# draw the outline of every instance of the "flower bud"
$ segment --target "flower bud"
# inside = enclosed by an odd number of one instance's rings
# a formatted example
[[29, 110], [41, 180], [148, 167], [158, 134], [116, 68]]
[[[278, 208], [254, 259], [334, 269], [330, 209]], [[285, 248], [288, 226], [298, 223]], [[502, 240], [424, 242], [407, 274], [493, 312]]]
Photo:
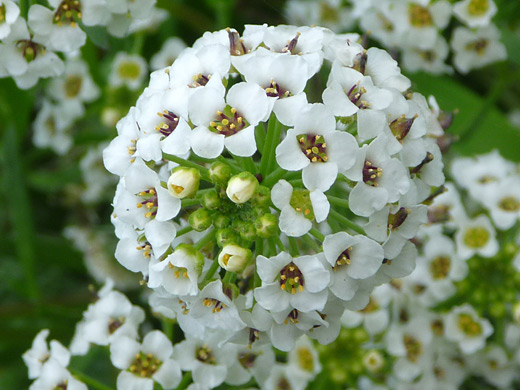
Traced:
[[252, 241], [256, 239], [256, 232], [254, 224], [252, 222], [240, 221], [239, 220], [233, 222], [233, 226], [235, 230], [239, 233], [241, 238], [247, 241]]
[[241, 172], [241, 173], [232, 177], [228, 182], [226, 190], [226, 194], [231, 201], [237, 204], [242, 204], [246, 202], [253, 197], [258, 186], [258, 181], [255, 176], [248, 172]]
[[235, 244], [227, 244], [222, 250], [218, 257], [218, 261], [220, 266], [228, 271], [235, 272], [239, 273], [243, 271], [247, 264], [252, 258], [252, 254], [250, 250], [241, 247]]
[[230, 218], [227, 216], [223, 214], [218, 213], [214, 216], [213, 221], [215, 227], [220, 228], [225, 228], [229, 226], [231, 222]]
[[205, 193], [202, 198], [201, 201], [202, 204], [206, 209], [213, 210], [217, 209], [221, 204], [221, 200], [219, 196], [215, 190], [211, 190], [211, 191]]
[[264, 207], [269, 206], [271, 200], [270, 193], [270, 189], [267, 187], [260, 185], [259, 185], [256, 192], [251, 200], [252, 204], [255, 206]]
[[230, 228], [224, 228], [222, 229], [218, 229], [215, 236], [217, 244], [221, 248], [228, 244], [235, 243], [238, 241], [238, 236], [234, 230]]
[[212, 219], [208, 211], [203, 208], [199, 208], [190, 215], [188, 220], [191, 227], [196, 231], [200, 232], [205, 230], [209, 228], [212, 224]]
[[209, 171], [210, 179], [214, 184], [220, 184], [224, 185], [228, 181], [231, 176], [231, 167], [227, 164], [218, 161], [213, 163], [210, 167]]
[[173, 169], [167, 183], [168, 189], [171, 195], [175, 197], [180, 199], [193, 196], [198, 190], [200, 181], [200, 173], [197, 169], [193, 168], [183, 167], [178, 167]]
[[256, 233], [259, 237], [264, 238], [268, 238], [272, 236], [278, 232], [278, 221], [276, 216], [272, 214], [264, 214], [258, 218], [255, 222], [255, 227]]

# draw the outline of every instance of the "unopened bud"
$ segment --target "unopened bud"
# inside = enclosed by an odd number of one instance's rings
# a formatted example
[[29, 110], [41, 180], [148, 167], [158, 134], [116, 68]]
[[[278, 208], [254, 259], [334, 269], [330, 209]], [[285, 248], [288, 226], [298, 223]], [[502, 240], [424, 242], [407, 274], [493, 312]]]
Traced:
[[229, 226], [231, 223], [231, 221], [229, 217], [223, 214], [220, 214], [220, 213], [215, 216], [214, 215], [213, 222], [215, 227], [220, 228], [224, 228], [229, 227]]
[[233, 226], [235, 230], [239, 232], [241, 238], [247, 241], [252, 241], [256, 239], [256, 232], [254, 224], [251, 222], [242, 221], [238, 220], [240, 221], [234, 221]]
[[200, 232], [205, 230], [209, 228], [212, 224], [212, 219], [208, 211], [204, 208], [200, 208], [195, 211], [189, 216], [189, 223], [192, 228], [196, 231]]
[[270, 195], [270, 189], [267, 187], [260, 185], [259, 185], [256, 192], [251, 200], [252, 204], [256, 206], [262, 207], [269, 206], [271, 200]]
[[253, 197], [258, 186], [258, 181], [255, 176], [248, 172], [243, 172], [239, 174], [232, 177], [228, 182], [226, 190], [226, 194], [231, 201], [237, 204], [242, 204], [246, 202]]
[[178, 167], [173, 169], [172, 173], [169, 178], [167, 183], [170, 194], [175, 197], [180, 199], [193, 196], [198, 190], [200, 181], [200, 173], [197, 169], [193, 168], [183, 167]]
[[278, 221], [276, 216], [272, 214], [264, 214], [258, 218], [255, 222], [255, 227], [256, 233], [259, 237], [264, 238], [268, 238], [272, 236], [278, 232]]
[[239, 273], [243, 271], [247, 264], [252, 258], [252, 254], [250, 250], [239, 246], [235, 244], [227, 244], [222, 250], [218, 257], [218, 261], [220, 266], [228, 271], [235, 272]]
[[228, 181], [231, 176], [231, 168], [229, 165], [222, 162], [216, 162], [211, 165], [209, 170], [210, 180], [215, 184], [219, 184], [224, 185]]
[[238, 240], [238, 236], [236, 232], [232, 229], [230, 228], [224, 228], [222, 229], [218, 229], [215, 236], [217, 244], [221, 248], [229, 244], [236, 243]]
[[215, 190], [211, 190], [213, 191], [206, 192], [203, 196], [201, 202], [202, 200], [202, 205], [206, 208], [210, 210], [214, 210], [218, 208], [221, 204], [221, 200], [219, 196]]

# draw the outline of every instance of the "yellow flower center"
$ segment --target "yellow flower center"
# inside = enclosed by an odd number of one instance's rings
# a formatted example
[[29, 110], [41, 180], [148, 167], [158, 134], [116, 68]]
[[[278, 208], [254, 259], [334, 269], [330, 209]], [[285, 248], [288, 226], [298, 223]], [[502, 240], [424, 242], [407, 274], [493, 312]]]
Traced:
[[490, 236], [489, 232], [483, 227], [472, 227], [467, 229], [464, 235], [464, 244], [471, 248], [480, 248], [486, 245], [489, 240]]
[[428, 27], [433, 25], [433, 20], [431, 15], [428, 9], [424, 7], [417, 4], [409, 4], [409, 19], [410, 23], [413, 27], [420, 28]]
[[488, 0], [471, 0], [468, 5], [468, 13], [473, 16], [481, 16], [485, 14], [488, 10], [490, 5]]

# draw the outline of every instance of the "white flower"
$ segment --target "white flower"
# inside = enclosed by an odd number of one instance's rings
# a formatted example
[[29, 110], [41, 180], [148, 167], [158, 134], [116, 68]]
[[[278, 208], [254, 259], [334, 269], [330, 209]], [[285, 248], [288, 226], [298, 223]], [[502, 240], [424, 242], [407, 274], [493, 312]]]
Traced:
[[76, 51], [86, 43], [86, 33], [79, 28], [78, 22], [81, 18], [81, 4], [79, 0], [49, 0], [50, 5], [55, 8], [52, 10], [38, 4], [34, 4], [30, 7], [28, 15], [28, 24], [35, 33], [35, 37], [51, 50], [67, 52], [68, 53]]
[[279, 364], [275, 364], [269, 374], [269, 376], [264, 384], [264, 389], [270, 389], [287, 388], [293, 390], [304, 390], [308, 384], [308, 380], [304, 377], [303, 377], [299, 371], [295, 371], [293, 367], [278, 363]]
[[48, 89], [49, 95], [66, 106], [68, 110], [74, 110], [78, 111], [78, 116], [83, 115], [84, 110], [83, 105], [84, 102], [90, 102], [96, 99], [99, 95], [100, 91], [90, 75], [86, 62], [80, 59], [70, 59], [66, 61], [64, 73], [59, 77], [53, 78], [49, 84]]
[[227, 376], [229, 367], [233, 366], [235, 359], [233, 358], [235, 349], [230, 343], [219, 347], [219, 334], [215, 333], [203, 338], [189, 336], [183, 341], [174, 346], [174, 356], [176, 356], [182, 370], [192, 372], [194, 383], [209, 388], [213, 388], [221, 384]]
[[49, 361], [49, 363], [44, 366], [42, 370], [41, 375], [37, 380], [33, 382], [29, 388], [29, 390], [50, 390], [61, 389], [63, 388], [69, 390], [88, 390], [87, 386], [73, 377], [62, 365], [55, 361]]
[[404, 325], [393, 325], [385, 336], [385, 342], [389, 353], [399, 358], [394, 365], [394, 372], [397, 378], [406, 381], [410, 381], [417, 377], [422, 371], [421, 363], [425, 361], [427, 348], [432, 339], [432, 334], [428, 322], [423, 318], [416, 316]]
[[156, 219], [161, 222], [165, 222], [176, 216], [180, 209], [181, 203], [180, 199], [172, 196], [169, 191], [161, 186], [159, 177], [156, 172], [149, 168], [141, 160], [137, 160], [126, 172], [124, 178], [124, 189], [118, 193], [114, 199], [114, 209], [117, 216], [122, 221], [143, 229], [149, 220]]
[[376, 273], [381, 266], [384, 258], [383, 248], [376, 242], [364, 236], [360, 235], [352, 236], [344, 232], [339, 232], [334, 234], [326, 236], [323, 245], [323, 252], [327, 261], [332, 268], [330, 289], [334, 295], [343, 300], [348, 300], [352, 298], [359, 287], [359, 280], [368, 278]]
[[510, 178], [504, 179], [494, 186], [493, 187], [493, 191], [490, 191], [488, 196], [481, 198], [482, 202], [489, 210], [493, 221], [498, 228], [505, 230], [511, 228], [520, 217], [520, 177], [516, 176], [511, 176]]
[[491, 63], [505, 59], [507, 56], [506, 50], [503, 44], [499, 42], [499, 30], [493, 25], [480, 27], [475, 31], [470, 30], [463, 27], [459, 27], [453, 32], [451, 45], [455, 54], [453, 62], [458, 71], [462, 73], [467, 73], [472, 69], [479, 68]]
[[231, 295], [232, 291], [228, 290], [224, 291], [224, 286], [220, 280], [215, 280], [204, 287], [197, 296], [190, 306], [190, 311], [189, 315], [196, 319], [207, 328], [216, 329], [234, 332], [239, 331], [247, 325], [240, 319], [236, 306], [230, 297], [226, 293]]
[[277, 256], [269, 258], [258, 256], [256, 260], [258, 274], [262, 281], [262, 286], [254, 290], [254, 294], [259, 304], [265, 309], [278, 312], [283, 311], [291, 307], [303, 312], [323, 309], [327, 300], [327, 287], [330, 280], [330, 275], [320, 260], [317, 255], [293, 258], [285, 252], [281, 252]]
[[342, 173], [349, 169], [354, 164], [358, 147], [357, 142], [351, 134], [336, 130], [336, 122], [333, 114], [329, 108], [322, 104], [312, 104], [300, 114], [296, 121], [293, 129], [289, 129], [286, 136], [276, 148], [276, 159], [281, 168], [291, 171], [297, 171], [302, 170], [303, 183], [308, 190], [312, 191], [317, 189], [323, 192], [327, 191], [335, 181], [338, 173]]
[[319, 190], [309, 191], [305, 189], [294, 189], [288, 182], [283, 179], [273, 186], [271, 193], [271, 199], [274, 205], [281, 211], [279, 219], [279, 226], [281, 231], [287, 235], [293, 237], [299, 237], [307, 233], [311, 229], [313, 218], [318, 222], [322, 222], [326, 219], [330, 209], [330, 205], [325, 195]]
[[455, 238], [457, 246], [457, 252], [462, 259], [467, 259], [476, 254], [485, 257], [492, 257], [499, 251], [498, 243], [495, 237], [495, 230], [488, 219], [485, 215], [481, 215], [472, 220], [465, 220], [459, 221], [459, 228], [455, 235]]
[[223, 89], [207, 87], [196, 90], [191, 97], [189, 103], [190, 118], [195, 125], [190, 137], [192, 150], [198, 155], [207, 158], [215, 158], [221, 154], [225, 145], [227, 150], [235, 155], [245, 157], [252, 156], [257, 149], [254, 133], [255, 126], [261, 121], [265, 121], [270, 113], [270, 108], [269, 100], [261, 86], [251, 83], [238, 83], [230, 88], [224, 100]]
[[11, 25], [16, 21], [20, 13], [20, 11], [16, 3], [10, 0], [0, 0], [0, 39], [4, 39], [5, 37], [9, 35], [11, 29]]
[[250, 56], [248, 56], [241, 61], [233, 61], [234, 65], [244, 76], [246, 81], [258, 84], [270, 98], [274, 113], [279, 121], [285, 125], [292, 126], [299, 113], [300, 109], [307, 104], [307, 99], [304, 91], [308, 78], [308, 66], [306, 61], [299, 56], [291, 56], [275, 54], [263, 48], [259, 48]]
[[182, 296], [189, 295], [197, 295], [199, 291], [198, 286], [198, 278], [201, 274], [204, 263], [204, 259], [201, 253], [193, 248], [191, 245], [181, 243], [177, 245], [174, 252], [159, 263], [152, 266], [150, 272], [149, 287], [154, 288], [160, 285], [164, 287], [165, 290], [171, 294]]
[[493, 0], [464, 0], [462, 1], [458, 1], [453, 7], [453, 13], [457, 18], [471, 28], [489, 25], [492, 17], [497, 13], [497, 7]]
[[453, 72], [452, 68], [448, 65], [445, 62], [449, 53], [449, 47], [445, 39], [441, 35], [437, 35], [432, 47], [427, 49], [423, 49], [412, 47], [405, 47], [403, 50], [403, 67], [413, 72], [421, 70], [434, 74], [451, 73]]
[[3, 44], [0, 48], [0, 73], [4, 67], [7, 73], [13, 77], [18, 87], [22, 89], [28, 89], [34, 86], [37, 82], [39, 78], [54, 77], [59, 75], [63, 72], [64, 66], [62, 61], [52, 50], [47, 50], [41, 41], [36, 37], [31, 37], [24, 18], [18, 18], [11, 26], [11, 30], [8, 36], [3, 39]]
[[114, 340], [110, 347], [110, 352], [111, 360], [114, 366], [122, 370], [118, 376], [117, 381], [117, 390], [125, 390], [129, 388], [138, 388], [144, 390], [152, 390], [155, 382], [159, 383], [164, 389], [173, 389], [180, 383], [181, 377], [181, 371], [178, 362], [172, 358], [173, 350], [171, 342], [162, 332], [155, 330], [150, 332], [143, 338], [143, 342], [140, 344], [136, 341], [126, 336], [122, 336]]
[[301, 377], [309, 381], [311, 381], [315, 376], [321, 372], [322, 368], [319, 360], [318, 353], [314, 347], [312, 341], [307, 336], [303, 335], [296, 342], [295, 348], [288, 353], [288, 366], [294, 369], [295, 371], [300, 373]]
[[70, 114], [64, 106], [59, 106], [53, 105], [50, 101], [45, 99], [39, 112], [33, 124], [34, 133], [33, 134], [33, 141], [35, 145], [40, 148], [50, 148], [61, 156], [69, 151], [72, 146], [73, 140], [70, 131], [74, 118], [69, 116]]
[[261, 386], [263, 385], [275, 363], [275, 355], [272, 346], [269, 344], [260, 347], [256, 345], [252, 347], [248, 346], [241, 346], [237, 348], [235, 358], [233, 364], [229, 367], [225, 381], [225, 383], [233, 386], [242, 385], [250, 381], [251, 377], [254, 377], [255, 381]]
[[327, 87], [323, 93], [323, 102], [332, 109], [336, 116], [348, 117], [356, 113], [360, 110], [370, 109], [381, 110], [385, 108], [391, 103], [392, 97], [390, 91], [374, 86], [371, 76], [365, 76], [357, 70], [347, 67], [341, 66], [339, 62], [334, 62], [332, 68], [327, 85]]
[[359, 153], [358, 160], [353, 169], [346, 176], [358, 182], [349, 194], [349, 205], [352, 211], [358, 215], [367, 217], [376, 211], [380, 210], [388, 203], [396, 202], [405, 193], [409, 190], [410, 186], [409, 174], [401, 162], [395, 158], [391, 158], [387, 151], [387, 137], [383, 134], [372, 141], [368, 146], [364, 146]]
[[84, 325], [82, 329], [84, 333], [84, 338], [89, 342], [100, 345], [108, 345], [120, 336], [126, 336], [135, 339], [137, 336], [139, 325], [144, 321], [145, 315], [143, 309], [137, 306], [132, 305], [126, 296], [117, 291], [111, 291], [104, 295], [87, 309], [84, 316]]
[[44, 329], [37, 334], [32, 344], [31, 349], [25, 352], [22, 357], [29, 370], [28, 377], [31, 379], [39, 378], [42, 374], [44, 369], [47, 364], [52, 364], [65, 367], [69, 364], [70, 358], [70, 353], [62, 344], [55, 340], [50, 341], [50, 351], [47, 345], [46, 339], [49, 334], [49, 329]]
[[139, 88], [143, 82], [147, 69], [147, 63], [142, 57], [136, 54], [129, 54], [122, 52], [116, 53], [116, 55], [112, 63], [112, 68], [109, 77], [109, 85], [116, 87], [125, 86], [132, 90], [135, 90]]
[[471, 354], [483, 348], [486, 342], [486, 338], [490, 336], [493, 332], [493, 328], [488, 319], [480, 318], [474, 309], [468, 304], [456, 307], [449, 313], [445, 316], [445, 337], [449, 340], [457, 343], [464, 354]]
[[485, 378], [487, 382], [488, 382], [500, 389], [504, 389], [509, 387], [516, 376], [516, 365], [512, 362], [510, 360], [505, 350], [497, 344], [492, 344], [485, 349], [485, 351], [470, 356], [469, 359], [472, 370]]

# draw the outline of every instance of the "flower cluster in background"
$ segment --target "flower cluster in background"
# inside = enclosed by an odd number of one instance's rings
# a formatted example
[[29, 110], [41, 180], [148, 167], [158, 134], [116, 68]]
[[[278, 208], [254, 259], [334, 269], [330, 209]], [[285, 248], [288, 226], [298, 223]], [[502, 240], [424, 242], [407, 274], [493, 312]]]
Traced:
[[0, 0], [0, 156], [3, 203], [0, 225], [8, 229], [0, 238], [0, 270], [5, 277], [0, 289], [0, 334], [0, 387], [38, 390], [217, 389], [479, 390], [520, 388], [520, 249], [520, 176], [516, 108], [520, 103], [518, 4], [504, 0], [294, 0], [251, 2], [244, 0]]
[[[506, 58], [505, 46], [500, 41], [500, 34], [492, 19], [498, 10], [494, 0], [465, 0], [457, 1], [437, 0], [353, 0], [345, 2], [340, 0], [321, 0], [317, 1], [291, 0], [287, 3], [286, 13], [289, 21], [295, 24], [313, 24], [326, 26], [338, 31], [348, 31], [357, 23], [367, 36], [375, 40], [391, 52], [401, 56], [401, 65], [404, 69], [414, 72], [420, 70], [436, 74], [453, 72], [452, 65], [458, 72], [463, 73]], [[448, 58], [451, 51], [451, 62]]]

